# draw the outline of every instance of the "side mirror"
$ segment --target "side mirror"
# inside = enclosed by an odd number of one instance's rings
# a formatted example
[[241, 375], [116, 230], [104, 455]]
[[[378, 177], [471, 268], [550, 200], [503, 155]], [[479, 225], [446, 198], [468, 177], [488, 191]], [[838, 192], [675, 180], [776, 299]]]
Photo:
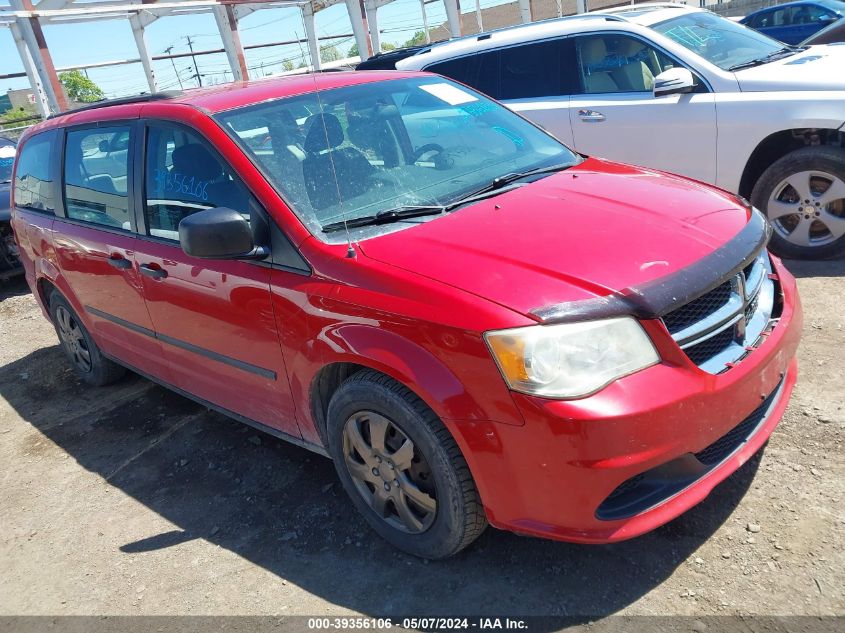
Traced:
[[106, 139], [99, 141], [98, 146], [99, 152], [104, 153], [109, 153], [110, 148], [109, 143]]
[[178, 228], [180, 245], [185, 253], [194, 257], [212, 259], [257, 258], [264, 258], [267, 254], [266, 249], [254, 245], [252, 232], [249, 222], [237, 211], [222, 206], [193, 213], [180, 221]]
[[683, 93], [689, 93], [695, 90], [696, 86], [696, 80], [691, 71], [685, 68], [671, 68], [662, 72], [654, 78], [653, 93], [654, 97]]

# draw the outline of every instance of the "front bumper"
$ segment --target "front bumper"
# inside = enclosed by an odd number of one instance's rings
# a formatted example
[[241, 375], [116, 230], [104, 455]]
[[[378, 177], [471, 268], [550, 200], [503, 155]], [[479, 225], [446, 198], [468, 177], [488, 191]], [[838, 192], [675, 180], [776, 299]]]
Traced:
[[589, 543], [613, 542], [635, 537], [668, 522], [703, 500], [716, 485], [735, 471], [763, 446], [783, 415], [797, 377], [796, 353], [802, 326], [802, 313], [794, 279], [775, 259], [774, 264], [782, 295], [781, 318], [764, 342], [730, 370], [719, 375], [706, 374], [681, 355], [663, 355], [664, 363], [619, 380], [590, 398], [561, 402], [518, 394], [513, 396], [527, 423], [522, 427], [493, 423], [457, 422], [452, 425], [476, 480], [490, 523], [501, 529], [562, 540]]

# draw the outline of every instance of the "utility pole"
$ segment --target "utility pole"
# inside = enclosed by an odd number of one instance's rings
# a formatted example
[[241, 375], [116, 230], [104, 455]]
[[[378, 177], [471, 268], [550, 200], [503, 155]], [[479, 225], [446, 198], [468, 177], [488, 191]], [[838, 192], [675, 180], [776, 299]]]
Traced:
[[192, 41], [191, 36], [185, 36], [188, 46], [192, 54], [191, 56], [194, 64], [195, 76], [198, 82], [199, 87], [203, 87], [201, 75], [198, 70], [197, 62], [196, 57], [193, 53]]
[[[170, 60], [172, 64], [173, 68], [175, 74], [180, 87], [180, 90], [184, 89], [181, 78], [180, 74], [175, 65], [175, 61], [172, 57]], [[174, 46], [172, 45], [165, 49], [165, 53], [170, 54]]]

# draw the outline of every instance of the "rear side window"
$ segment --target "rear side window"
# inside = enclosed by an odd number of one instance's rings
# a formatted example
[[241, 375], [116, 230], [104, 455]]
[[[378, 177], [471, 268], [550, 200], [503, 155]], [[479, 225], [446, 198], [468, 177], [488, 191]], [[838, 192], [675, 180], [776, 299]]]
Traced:
[[[246, 187], [217, 153], [211, 150], [205, 141], [196, 134], [181, 127], [152, 125], [148, 128], [146, 152], [145, 196], [145, 214], [148, 233], [153, 236], [178, 241], [178, 223], [185, 217], [202, 210], [217, 207], [226, 207], [237, 211], [249, 219], [251, 197]], [[259, 149], [265, 146], [267, 151], [272, 151], [271, 141], [259, 135], [253, 141]]]
[[457, 80], [500, 100], [546, 97], [570, 94], [577, 84], [573, 46], [570, 39], [557, 39], [530, 43], [490, 51], [433, 64], [425, 69]]
[[51, 175], [51, 161], [55, 135], [52, 131], [29, 138], [19, 153], [14, 186], [14, 198], [16, 206], [50, 213], [54, 212], [55, 206], [53, 198], [53, 185]]
[[492, 97], [498, 98], [499, 92], [499, 81], [498, 74], [499, 52], [495, 50], [444, 61], [428, 66], [425, 70], [439, 74], [461, 82], [475, 89]]
[[104, 127], [69, 130], [66, 135], [64, 166], [64, 192], [67, 217], [103, 226], [129, 231], [131, 227], [128, 199], [128, 150], [129, 128], [125, 126]]

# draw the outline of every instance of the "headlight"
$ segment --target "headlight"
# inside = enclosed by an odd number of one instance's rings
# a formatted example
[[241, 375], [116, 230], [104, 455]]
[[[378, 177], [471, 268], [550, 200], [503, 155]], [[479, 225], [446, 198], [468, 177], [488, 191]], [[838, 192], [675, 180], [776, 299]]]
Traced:
[[651, 341], [637, 321], [629, 316], [604, 320], [544, 326], [539, 325], [489, 332], [485, 334], [486, 341], [507, 383], [513, 390], [553, 398], [574, 398], [586, 396], [597, 391], [617, 379], [658, 363], [659, 357]]

